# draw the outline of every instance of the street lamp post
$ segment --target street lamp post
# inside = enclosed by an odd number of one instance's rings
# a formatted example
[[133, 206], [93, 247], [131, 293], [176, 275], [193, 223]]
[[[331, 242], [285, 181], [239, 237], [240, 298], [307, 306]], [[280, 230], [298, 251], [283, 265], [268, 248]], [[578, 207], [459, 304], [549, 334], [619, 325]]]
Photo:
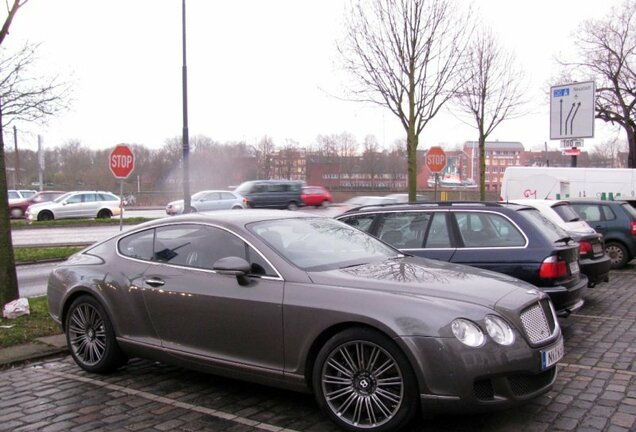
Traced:
[[183, 133], [182, 137], [183, 157], [182, 163], [183, 165], [183, 175], [184, 213], [189, 213], [191, 209], [191, 203], [189, 181], [189, 141], [188, 120], [187, 97], [187, 75], [186, 52], [186, 1], [182, 0], [182, 47], [183, 55], [182, 78], [183, 106]]

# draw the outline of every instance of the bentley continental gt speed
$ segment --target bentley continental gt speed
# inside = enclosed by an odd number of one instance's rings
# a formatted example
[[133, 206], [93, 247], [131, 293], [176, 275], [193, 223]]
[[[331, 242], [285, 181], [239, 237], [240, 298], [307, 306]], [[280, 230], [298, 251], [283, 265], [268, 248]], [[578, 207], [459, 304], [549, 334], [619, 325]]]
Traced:
[[419, 412], [479, 411], [512, 406], [549, 391], [556, 379], [556, 365], [563, 355], [563, 337], [549, 298], [531, 285], [508, 276], [471, 267], [408, 256], [372, 236], [336, 220], [287, 211], [257, 210], [242, 213], [230, 210], [207, 214], [186, 215], [148, 222], [77, 253], [51, 273], [47, 287], [50, 313], [64, 328], [72, 357], [83, 370], [103, 374], [122, 366], [128, 357], [142, 357], [218, 374], [315, 394], [318, 404], [337, 425], [352, 431], [395, 431], [411, 420]]

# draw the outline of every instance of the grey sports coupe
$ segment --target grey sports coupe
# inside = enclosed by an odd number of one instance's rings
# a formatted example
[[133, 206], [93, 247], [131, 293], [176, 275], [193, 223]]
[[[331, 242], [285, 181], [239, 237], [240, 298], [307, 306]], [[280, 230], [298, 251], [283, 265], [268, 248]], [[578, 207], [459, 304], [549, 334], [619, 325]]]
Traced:
[[391, 431], [399, 429], [421, 408], [425, 414], [437, 411], [471, 411], [511, 406], [549, 391], [556, 378], [556, 364], [563, 355], [562, 334], [549, 299], [531, 285], [510, 277], [474, 268], [404, 255], [377, 239], [343, 223], [298, 212], [259, 210], [240, 212], [228, 210], [210, 214], [187, 215], [145, 223], [77, 253], [51, 273], [47, 287], [50, 314], [63, 326], [73, 358], [82, 369], [103, 374], [124, 364], [126, 357], [142, 357], [295, 390], [314, 392], [319, 405], [334, 422], [351, 431]]

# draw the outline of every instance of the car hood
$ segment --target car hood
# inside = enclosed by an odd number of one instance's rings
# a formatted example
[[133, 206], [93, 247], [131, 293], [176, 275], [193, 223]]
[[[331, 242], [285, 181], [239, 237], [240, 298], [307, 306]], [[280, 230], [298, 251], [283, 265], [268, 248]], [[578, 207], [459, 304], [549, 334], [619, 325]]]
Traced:
[[388, 292], [407, 295], [433, 297], [477, 304], [493, 309], [498, 301], [521, 288], [538, 293], [533, 285], [506, 275], [472, 267], [416, 257], [404, 257], [342, 269], [308, 273], [314, 283], [330, 285], [344, 285], [348, 287]]
[[47, 202], [32, 204], [28, 207], [30, 211], [39, 210], [43, 208], [55, 208], [59, 206], [59, 204], [51, 201]]

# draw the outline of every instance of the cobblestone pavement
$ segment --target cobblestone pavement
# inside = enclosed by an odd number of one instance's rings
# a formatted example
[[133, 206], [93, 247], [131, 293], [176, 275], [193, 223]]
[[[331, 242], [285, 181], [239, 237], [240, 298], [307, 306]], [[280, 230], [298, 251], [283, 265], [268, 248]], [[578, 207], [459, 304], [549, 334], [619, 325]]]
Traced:
[[[69, 355], [25, 365], [0, 372], [0, 431], [222, 431], [239, 432], [262, 431], [294, 431], [329, 432], [338, 430], [320, 413], [312, 396], [227, 379], [143, 360], [134, 360], [114, 374], [105, 376], [85, 373], [77, 367]], [[481, 415], [436, 417], [432, 419], [417, 418], [406, 432], [450, 431], [636, 431], [636, 265], [631, 265], [627, 270], [611, 273], [612, 281], [588, 291], [586, 307], [561, 322], [565, 337], [566, 355], [560, 365], [557, 383], [551, 392], [519, 408]]]

